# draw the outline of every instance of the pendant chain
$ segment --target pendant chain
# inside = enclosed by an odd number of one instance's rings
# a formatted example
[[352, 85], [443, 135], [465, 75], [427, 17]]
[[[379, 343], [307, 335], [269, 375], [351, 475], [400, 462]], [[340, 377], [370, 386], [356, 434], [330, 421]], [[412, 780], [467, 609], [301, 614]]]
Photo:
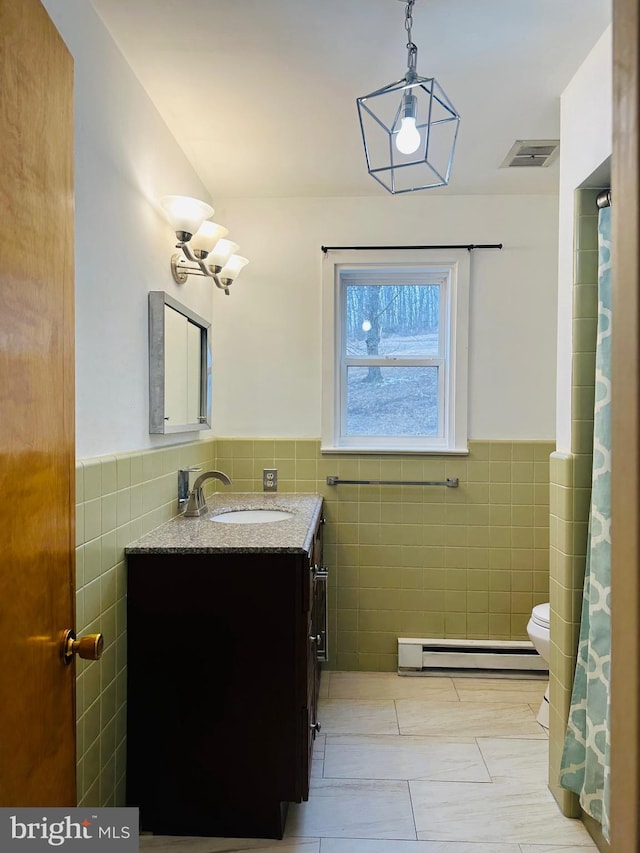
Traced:
[[409, 74], [415, 75], [416, 71], [417, 53], [417, 47], [412, 39], [412, 30], [413, 20], [412, 13], [415, 0], [407, 0], [405, 15], [405, 29], [407, 33], [407, 45], [408, 55], [407, 62]]

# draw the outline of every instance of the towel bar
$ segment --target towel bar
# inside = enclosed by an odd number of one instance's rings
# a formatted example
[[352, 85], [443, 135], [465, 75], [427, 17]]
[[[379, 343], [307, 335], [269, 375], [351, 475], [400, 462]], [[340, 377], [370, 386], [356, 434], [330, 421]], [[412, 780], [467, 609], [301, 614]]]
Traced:
[[351, 480], [341, 479], [337, 476], [327, 476], [326, 480], [327, 484], [332, 486], [341, 485], [391, 485], [414, 486], [444, 486], [450, 488], [457, 488], [459, 484], [459, 478], [448, 478], [443, 481], [405, 481], [383, 480]]

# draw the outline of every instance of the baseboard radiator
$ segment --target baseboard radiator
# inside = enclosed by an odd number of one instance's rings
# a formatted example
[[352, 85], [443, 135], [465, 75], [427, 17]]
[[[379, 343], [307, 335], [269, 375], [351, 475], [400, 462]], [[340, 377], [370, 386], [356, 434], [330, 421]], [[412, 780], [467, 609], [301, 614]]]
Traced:
[[539, 656], [531, 642], [523, 641], [470, 640], [403, 638], [398, 638], [398, 675], [446, 675], [450, 674], [476, 676], [481, 675], [507, 677], [546, 677], [549, 669], [543, 658]]

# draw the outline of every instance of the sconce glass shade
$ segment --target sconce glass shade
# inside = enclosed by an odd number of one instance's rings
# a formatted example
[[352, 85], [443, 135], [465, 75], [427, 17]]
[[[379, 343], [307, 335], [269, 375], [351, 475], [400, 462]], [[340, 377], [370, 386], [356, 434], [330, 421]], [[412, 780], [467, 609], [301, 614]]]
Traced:
[[190, 240], [192, 235], [198, 231], [204, 221], [214, 214], [214, 209], [206, 203], [195, 198], [171, 195], [161, 198], [161, 204], [174, 231], [181, 232], [179, 239], [186, 241]]
[[206, 258], [206, 265], [211, 266], [224, 267], [231, 256], [239, 247], [239, 245], [229, 240], [223, 238], [218, 240], [213, 249]]
[[[409, 192], [448, 185], [460, 121], [460, 116], [435, 78], [424, 78], [408, 72], [406, 77], [357, 99], [357, 104], [368, 172], [392, 194]], [[412, 135], [411, 144], [405, 138]]]
[[228, 229], [225, 227], [206, 219], [202, 224], [198, 230], [193, 236], [190, 242], [192, 250], [201, 250], [206, 252], [210, 252], [219, 240], [228, 234]]
[[243, 268], [249, 263], [248, 259], [233, 253], [220, 272], [219, 277], [223, 282], [228, 281], [234, 281], [238, 276]]
[[240, 246], [225, 238], [228, 233], [227, 228], [209, 220], [214, 211], [211, 206], [197, 199], [183, 196], [164, 196], [160, 202], [175, 231], [178, 242], [175, 247], [178, 251], [173, 253], [170, 260], [171, 273], [175, 282], [179, 285], [185, 284], [190, 276], [200, 276], [211, 279], [217, 288], [222, 289], [228, 295], [230, 286], [249, 260], [233, 254]]

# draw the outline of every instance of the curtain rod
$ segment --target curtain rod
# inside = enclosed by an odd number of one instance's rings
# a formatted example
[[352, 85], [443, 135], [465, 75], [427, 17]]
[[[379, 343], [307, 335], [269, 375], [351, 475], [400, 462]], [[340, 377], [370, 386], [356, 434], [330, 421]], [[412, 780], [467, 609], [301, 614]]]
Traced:
[[604, 190], [597, 196], [596, 201], [597, 207], [600, 209], [611, 206], [611, 189]]
[[467, 249], [469, 252], [475, 249], [503, 249], [503, 243], [497, 244], [455, 244], [433, 245], [413, 245], [391, 246], [321, 246], [321, 250], [325, 254], [330, 251], [341, 250], [374, 250], [378, 251], [395, 250], [432, 250], [455, 249]]

